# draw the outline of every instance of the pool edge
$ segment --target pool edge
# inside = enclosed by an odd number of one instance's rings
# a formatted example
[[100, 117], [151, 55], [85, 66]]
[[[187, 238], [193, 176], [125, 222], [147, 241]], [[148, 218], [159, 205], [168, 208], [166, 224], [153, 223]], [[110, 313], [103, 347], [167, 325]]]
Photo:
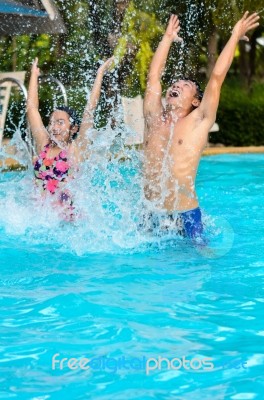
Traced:
[[[228, 147], [208, 147], [203, 151], [202, 156], [207, 156], [225, 154], [245, 154], [260, 153], [264, 153], [264, 146], [253, 146], [237, 147], [232, 146]], [[1, 172], [3, 172], [15, 170], [23, 170], [27, 168], [26, 166], [17, 162], [18, 161], [9, 157], [3, 160], [0, 160], [0, 166]]]

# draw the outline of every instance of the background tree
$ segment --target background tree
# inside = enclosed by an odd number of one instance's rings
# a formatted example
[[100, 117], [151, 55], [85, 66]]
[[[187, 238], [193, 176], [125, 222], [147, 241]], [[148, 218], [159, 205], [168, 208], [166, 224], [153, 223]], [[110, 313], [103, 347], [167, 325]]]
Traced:
[[[163, 80], [165, 85], [171, 84], [171, 80], [183, 75], [191, 75], [201, 80], [206, 81], [214, 65], [216, 58], [229, 37], [235, 22], [247, 9], [251, 12], [257, 9], [264, 16], [264, 0], [173, 0], [67, 0], [54, 0], [64, 20], [67, 30], [67, 34], [47, 35], [24, 35], [12, 37], [8, 36], [0, 38], [0, 67], [1, 71], [30, 70], [31, 61], [37, 56], [43, 73], [53, 75], [60, 79], [67, 89], [71, 105], [82, 111], [89, 88], [101, 60], [114, 53], [119, 60], [119, 68], [104, 79], [101, 101], [102, 110], [109, 111], [109, 97], [118, 106], [117, 94], [133, 96], [139, 93], [143, 94], [146, 86], [146, 78], [152, 56], [161, 38], [171, 12], [178, 14], [181, 22], [181, 35], [184, 40], [183, 44], [171, 47]], [[250, 96], [257, 96], [259, 103], [263, 97], [263, 88], [262, 84], [264, 77], [264, 46], [258, 41], [263, 34], [263, 17], [260, 26], [252, 34], [250, 43], [241, 42], [238, 47], [235, 59], [227, 79], [228, 90], [232, 91], [232, 97], [236, 98], [235, 91], [241, 90], [238, 86], [239, 82], [249, 89]], [[47, 107], [51, 105], [51, 92], [46, 84], [40, 92], [44, 114]]]

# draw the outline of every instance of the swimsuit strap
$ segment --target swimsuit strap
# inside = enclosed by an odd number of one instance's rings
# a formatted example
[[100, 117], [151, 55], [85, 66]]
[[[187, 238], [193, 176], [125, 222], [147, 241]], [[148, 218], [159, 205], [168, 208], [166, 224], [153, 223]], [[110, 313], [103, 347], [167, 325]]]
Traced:
[[45, 151], [46, 151], [50, 148], [50, 144], [48, 142], [44, 147]]
[[[61, 157], [61, 153], [65, 150], [62, 149], [57, 155], [53, 157], [49, 157], [49, 159], [51, 159], [55, 161], [62, 160], [64, 159]], [[43, 149], [44, 152], [47, 156], [47, 153], [50, 148], [50, 143], [49, 143], [45, 145]], [[68, 153], [67, 150], [66, 152]]]
[[43, 151], [47, 156], [47, 153], [50, 147], [50, 145], [48, 142], [43, 148], [42, 152]]

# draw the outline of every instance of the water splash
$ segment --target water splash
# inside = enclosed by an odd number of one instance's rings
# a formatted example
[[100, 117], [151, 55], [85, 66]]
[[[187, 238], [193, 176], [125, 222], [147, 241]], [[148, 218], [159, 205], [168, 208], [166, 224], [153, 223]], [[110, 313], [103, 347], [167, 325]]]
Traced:
[[[109, 123], [104, 129], [92, 130], [88, 133], [93, 142], [91, 157], [81, 166], [76, 179], [68, 183], [68, 188], [75, 196], [74, 201], [79, 217], [72, 223], [62, 221], [58, 212], [47, 198], [44, 202], [37, 196], [34, 190], [32, 165], [30, 155], [26, 146], [20, 135], [20, 124], [15, 130], [15, 134], [11, 142], [17, 149], [15, 159], [28, 167], [27, 171], [20, 174], [8, 174], [6, 179], [1, 176], [0, 183], [0, 226], [4, 228], [8, 235], [19, 236], [28, 243], [40, 244], [44, 243], [51, 244], [67, 251], [72, 251], [78, 254], [83, 254], [87, 252], [127, 252], [144, 251], [150, 247], [161, 249], [168, 245], [181, 246], [183, 239], [165, 238], [157, 234], [155, 238], [144, 234], [139, 228], [144, 208], [148, 208], [143, 193], [141, 179], [142, 161], [140, 152], [124, 146], [126, 130], [121, 120], [120, 101], [113, 97], [109, 99], [103, 98], [97, 109], [111, 106], [113, 111], [112, 116], [116, 121], [116, 126], [122, 128], [113, 128]], [[196, 4], [187, 1], [184, 16], [186, 23], [186, 36], [194, 42], [197, 38], [197, 23], [200, 12]], [[82, 36], [80, 48], [73, 48], [74, 43], [66, 43], [72, 56], [81, 50], [84, 62], [91, 66], [93, 59], [86, 47], [86, 36]], [[185, 54], [188, 49], [184, 42], [179, 48], [179, 57], [177, 61], [177, 74], [182, 74], [185, 67]], [[88, 74], [84, 75], [85, 85], [78, 90], [79, 97], [89, 96], [89, 91], [83, 88], [91, 85], [92, 77], [88, 67]], [[116, 70], [111, 75], [112, 85], [116, 93], [120, 90], [115, 86], [119, 77]], [[169, 169], [170, 159], [168, 154], [164, 161], [165, 176], [169, 178]], [[214, 223], [208, 218], [207, 225], [212, 227]], [[3, 148], [0, 154], [3, 158], [7, 149]], [[213, 257], [222, 256], [217, 250]], [[53, 104], [59, 104], [55, 96]], [[75, 87], [68, 92], [76, 91]], [[77, 105], [82, 103], [78, 100]]]
[[[152, 250], [157, 251], [170, 247], [174, 248], [176, 252], [181, 248], [187, 248], [183, 238], [172, 235], [165, 235], [155, 231], [155, 235], [148, 234], [140, 229], [143, 210], [147, 207], [142, 190], [141, 163], [141, 155], [139, 151], [126, 148], [116, 140], [116, 132], [109, 127], [102, 130], [89, 132], [94, 138], [94, 149], [89, 160], [82, 165], [75, 179], [70, 182], [67, 187], [74, 195], [74, 204], [79, 216], [73, 223], [62, 220], [58, 209], [54, 208], [49, 198], [44, 200], [36, 194], [33, 182], [32, 169], [18, 173], [12, 172], [1, 174], [0, 179], [0, 226], [9, 237], [17, 237], [26, 245], [49, 245], [60, 250], [79, 254], [104, 252], [111, 253], [132, 253]], [[223, 256], [230, 248], [231, 242], [226, 244], [226, 238], [229, 234], [225, 226], [214, 221], [211, 217], [207, 217], [207, 230], [211, 236], [212, 242], [211, 251], [200, 251], [200, 255], [209, 258], [217, 258]], [[110, 151], [118, 146], [120, 151], [118, 155]]]

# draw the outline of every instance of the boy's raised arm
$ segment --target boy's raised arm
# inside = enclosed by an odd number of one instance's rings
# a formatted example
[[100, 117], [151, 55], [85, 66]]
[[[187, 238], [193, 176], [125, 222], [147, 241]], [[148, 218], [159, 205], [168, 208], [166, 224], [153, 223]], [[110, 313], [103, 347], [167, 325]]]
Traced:
[[180, 28], [179, 18], [175, 15], [171, 15], [167, 28], [163, 37], [159, 44], [157, 49], [154, 55], [151, 63], [149, 72], [148, 76], [147, 87], [144, 100], [144, 115], [146, 116], [149, 114], [158, 114], [162, 109], [162, 104], [161, 100], [162, 96], [161, 78], [164, 71], [169, 51], [171, 46], [173, 42], [181, 42], [182, 40], [178, 35]]
[[229, 40], [218, 58], [210, 78], [200, 105], [197, 110], [202, 114], [202, 116], [207, 119], [209, 124], [211, 125], [215, 122], [216, 114], [219, 103], [220, 93], [222, 85], [233, 60], [237, 44], [238, 44], [239, 40], [244, 40], [248, 41], [247, 32], [255, 28], [259, 25], [258, 21], [259, 17], [257, 13], [250, 15], [247, 11], [240, 20], [236, 24]]

